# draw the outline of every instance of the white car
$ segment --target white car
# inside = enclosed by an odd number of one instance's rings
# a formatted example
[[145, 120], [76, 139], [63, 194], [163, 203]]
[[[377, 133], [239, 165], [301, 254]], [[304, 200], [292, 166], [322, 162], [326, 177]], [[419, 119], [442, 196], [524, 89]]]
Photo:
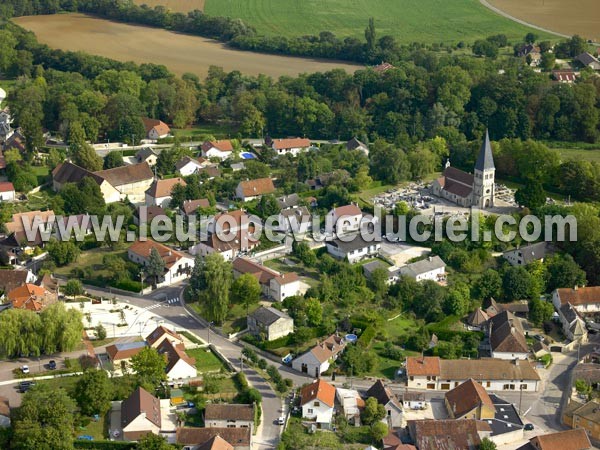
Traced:
[[277, 424], [280, 425], [284, 425], [285, 423], [285, 418], [284, 416], [280, 416], [277, 420]]
[[29, 374], [30, 372], [30, 370], [28, 366], [27, 365], [23, 365], [21, 368], [22, 373], [25, 374]]

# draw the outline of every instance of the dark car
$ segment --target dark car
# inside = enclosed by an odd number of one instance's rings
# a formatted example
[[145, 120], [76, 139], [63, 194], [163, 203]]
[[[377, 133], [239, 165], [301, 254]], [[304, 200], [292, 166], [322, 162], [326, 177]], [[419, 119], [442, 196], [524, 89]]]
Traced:
[[57, 366], [56, 361], [54, 360], [50, 360], [48, 364], [48, 368], [51, 370], [55, 370]]
[[35, 386], [35, 382], [29, 381], [23, 381], [19, 383], [19, 391], [22, 393], [24, 393], [28, 391], [31, 387]]
[[534, 429], [534, 425], [530, 423], [529, 423], [524, 426], [524, 428], [525, 430], [530, 431]]

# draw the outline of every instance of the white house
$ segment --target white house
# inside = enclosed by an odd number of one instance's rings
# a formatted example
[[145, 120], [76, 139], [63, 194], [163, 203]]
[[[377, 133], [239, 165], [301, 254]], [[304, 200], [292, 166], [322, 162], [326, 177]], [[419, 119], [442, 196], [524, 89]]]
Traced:
[[145, 202], [146, 206], [160, 206], [164, 208], [169, 208], [172, 197], [172, 190], [176, 185], [187, 186], [187, 184], [180, 176], [175, 178], [165, 179], [156, 179], [145, 193]]
[[300, 283], [298, 275], [293, 272], [283, 274], [245, 258], [236, 258], [233, 262], [234, 275], [236, 278], [245, 273], [253, 275], [259, 282], [261, 286], [263, 294], [268, 298], [281, 302], [286, 298], [298, 294], [300, 290]]
[[167, 365], [165, 370], [168, 380], [185, 380], [197, 377], [196, 362], [194, 358], [188, 356], [182, 343], [177, 343], [165, 338], [156, 348], [159, 354], [164, 354], [167, 358]]
[[353, 138], [347, 142], [346, 147], [349, 150], [358, 150], [362, 152], [367, 156], [369, 156], [369, 150], [368, 145], [362, 142], [355, 137]]
[[179, 334], [172, 330], [162, 325], [160, 325], [147, 336], [145, 340], [150, 347], [156, 348], [164, 342], [162, 341], [168, 340], [174, 344], [183, 344], [184, 342], [183, 338]]
[[230, 140], [221, 140], [219, 141], [206, 141], [201, 145], [202, 152], [202, 156], [208, 159], [213, 158], [217, 158], [223, 161], [231, 157], [234, 149], [232, 144]]
[[[142, 203], [145, 199], [145, 193], [154, 180], [154, 175], [150, 167], [146, 162], [138, 164], [128, 165], [100, 171], [92, 173], [95, 177], [99, 177], [104, 180], [109, 184], [111, 189], [105, 192], [103, 188], [104, 184], [100, 184], [106, 203], [127, 199], [133, 203]], [[116, 189], [117, 194], [113, 193]]]
[[255, 311], [249, 315], [247, 321], [249, 333], [259, 337], [267, 341], [275, 340], [293, 333], [294, 327], [293, 319], [285, 313], [274, 308], [261, 306]]
[[559, 310], [561, 306], [570, 303], [578, 312], [583, 314], [600, 312], [600, 286], [586, 287], [580, 287], [576, 286], [573, 288], [562, 288], [556, 289], [553, 293], [553, 303], [556, 310]]
[[333, 417], [335, 397], [335, 387], [320, 379], [312, 383], [303, 387], [300, 393], [300, 405], [302, 409], [302, 418], [315, 422], [320, 429], [330, 429]]
[[486, 390], [497, 391], [536, 392], [540, 386], [540, 378], [532, 363], [527, 360], [517, 360], [511, 361], [500, 359], [488, 358], [465, 360], [444, 360], [437, 357], [407, 357], [406, 366], [407, 388], [447, 391], [456, 387], [470, 378], [480, 382]]
[[372, 397], [376, 399], [378, 403], [384, 406], [386, 411], [386, 416], [383, 420], [391, 430], [393, 428], [398, 428], [402, 426], [403, 418], [403, 411], [402, 404], [391, 390], [390, 388], [386, 387], [382, 380], [377, 380], [366, 393], [366, 398]]
[[304, 234], [312, 229], [312, 224], [311, 215], [306, 206], [299, 206], [292, 208], [280, 210], [278, 221], [279, 225], [278, 230], [285, 233]]
[[512, 266], [524, 266], [534, 261], [538, 260], [543, 262], [546, 254], [546, 242], [539, 242], [503, 252], [503, 256]]
[[326, 215], [326, 223], [328, 227], [332, 226], [334, 231], [339, 235], [346, 233], [358, 231], [360, 228], [363, 214], [359, 207], [353, 204], [343, 206], [334, 208]]
[[331, 363], [336, 360], [345, 348], [346, 344], [343, 339], [335, 335], [332, 335], [324, 341], [303, 354], [299, 356], [292, 361], [292, 368], [297, 371], [313, 376], [317, 378], [329, 369]]
[[276, 139], [268, 141], [268, 145], [279, 155], [290, 154], [288, 155], [296, 156], [300, 153], [308, 150], [310, 146], [310, 139], [302, 138], [290, 138], [288, 139]]
[[183, 176], [188, 176], [197, 173], [202, 169], [210, 165], [209, 161], [203, 158], [193, 158], [189, 156], [184, 156], [181, 160], [176, 163], [175, 168], [177, 172]]
[[142, 118], [146, 134], [146, 138], [153, 141], [164, 138], [168, 137], [170, 133], [170, 127], [160, 120], [156, 119], [146, 118]]
[[271, 194], [275, 192], [275, 187], [271, 178], [263, 178], [259, 179], [240, 181], [236, 189], [236, 197], [244, 202], [253, 200], [262, 196], [263, 195]]
[[215, 428], [249, 428], [253, 433], [255, 416], [255, 409], [254, 405], [242, 404], [224, 404], [208, 403], [205, 408], [204, 413], [204, 419], [205, 427]]
[[526, 341], [524, 331], [520, 319], [516, 317], [509, 311], [504, 311], [489, 319], [487, 327], [489, 340], [491, 351], [491, 356], [498, 359], [513, 360], [517, 359], [524, 360], [529, 357], [529, 348]]
[[155, 397], [144, 389], [139, 386], [129, 397], [121, 403], [121, 426], [123, 439], [130, 441], [137, 441], [148, 433], [159, 434], [162, 425], [160, 403], [159, 399]]
[[438, 255], [428, 257], [425, 259], [408, 264], [396, 270], [392, 273], [392, 278], [397, 277], [401, 275], [410, 277], [418, 281], [430, 280], [438, 282], [442, 281], [446, 278], [445, 270], [446, 264]]
[[147, 163], [150, 167], [156, 165], [158, 154], [154, 151], [152, 147], [144, 147], [138, 151], [135, 156], [135, 160], [139, 163]]
[[373, 257], [377, 255], [381, 247], [381, 243], [377, 240], [367, 241], [358, 233], [354, 235], [346, 235], [343, 240], [339, 239], [326, 242], [327, 252], [335, 258], [340, 260], [347, 259], [349, 263], [353, 264], [367, 257]]
[[186, 279], [189, 275], [194, 265], [194, 259], [178, 251], [176, 251], [158, 242], [149, 239], [145, 241], [138, 240], [131, 245], [128, 250], [128, 259], [138, 264], [145, 266], [148, 264], [149, 259], [152, 249], [156, 249], [165, 264], [164, 274], [158, 278], [156, 285], [159, 287], [169, 285]]
[[15, 189], [12, 182], [0, 182], [0, 201], [7, 202], [14, 201], [15, 199]]
[[359, 394], [357, 390], [352, 389], [336, 388], [336, 398], [337, 402], [341, 408], [341, 412], [349, 423], [360, 427], [360, 414], [361, 410], [366, 404]]
[[578, 341], [581, 343], [587, 342], [588, 335], [585, 322], [578, 312], [570, 303], [566, 303], [557, 310], [558, 316], [561, 323], [564, 335], [571, 341]]

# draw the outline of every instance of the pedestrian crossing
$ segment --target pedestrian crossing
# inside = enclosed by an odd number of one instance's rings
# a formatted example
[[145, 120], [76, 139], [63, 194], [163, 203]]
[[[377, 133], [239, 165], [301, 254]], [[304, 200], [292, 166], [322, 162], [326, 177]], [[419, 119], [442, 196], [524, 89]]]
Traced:
[[145, 308], [146, 311], [150, 311], [164, 306], [174, 305], [179, 303], [180, 301], [179, 297], [177, 297], [170, 299], [166, 299], [163, 301], [154, 304], [150, 306]]

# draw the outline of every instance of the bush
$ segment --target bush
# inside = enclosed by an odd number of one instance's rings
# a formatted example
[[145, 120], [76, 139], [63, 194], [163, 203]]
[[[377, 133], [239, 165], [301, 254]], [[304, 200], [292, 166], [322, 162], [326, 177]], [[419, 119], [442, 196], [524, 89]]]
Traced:
[[140, 282], [134, 280], [122, 279], [113, 284], [113, 287], [124, 290], [137, 293], [141, 291], [142, 290], [142, 286]]
[[259, 359], [257, 354], [252, 348], [248, 347], [244, 347], [242, 351], [242, 355], [244, 356], [254, 364], [257, 364]]
[[357, 345], [363, 348], [368, 348], [370, 345], [376, 334], [376, 328], [370, 325], [363, 331], [357, 342]]
[[268, 365], [267, 361], [263, 358], [260, 358], [258, 362], [258, 367], [263, 370], [265, 370], [266, 369]]
[[246, 377], [244, 373], [243, 372], [239, 372], [234, 375], [233, 379], [234, 381], [238, 386], [241, 391], [244, 391], [248, 389], [249, 385]]

